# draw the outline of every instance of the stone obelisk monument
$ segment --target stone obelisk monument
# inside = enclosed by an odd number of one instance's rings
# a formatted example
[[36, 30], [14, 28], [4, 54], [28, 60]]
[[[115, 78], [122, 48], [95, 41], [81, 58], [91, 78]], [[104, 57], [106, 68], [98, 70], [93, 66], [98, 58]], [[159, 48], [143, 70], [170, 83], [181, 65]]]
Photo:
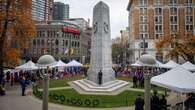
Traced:
[[110, 23], [109, 8], [106, 4], [101, 1], [94, 7], [93, 12], [93, 27], [92, 38], [91, 51], [91, 55], [90, 64], [91, 66], [88, 71], [88, 80], [89, 80], [95, 83], [98, 83], [98, 74], [101, 70], [102, 74], [102, 84], [114, 80], [114, 72], [112, 68], [112, 64], [111, 49], [111, 36]]
[[115, 79], [114, 72], [112, 68], [111, 47], [111, 36], [109, 11], [109, 7], [104, 3], [101, 1], [94, 7], [93, 12], [93, 31], [92, 35], [91, 52], [91, 56], [90, 63], [91, 67], [89, 69], [87, 73], [88, 77], [86, 79], [78, 80], [69, 83], [72, 87], [80, 93], [83, 94], [107, 95], [115, 95], [129, 88], [129, 83], [125, 81]]

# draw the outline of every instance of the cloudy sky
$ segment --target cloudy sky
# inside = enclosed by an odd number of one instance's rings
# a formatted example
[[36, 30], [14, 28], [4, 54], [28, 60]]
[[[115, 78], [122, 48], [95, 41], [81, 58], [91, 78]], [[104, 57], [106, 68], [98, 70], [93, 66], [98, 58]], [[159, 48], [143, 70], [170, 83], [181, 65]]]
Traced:
[[[126, 10], [127, 6], [129, 0], [102, 0], [104, 2], [108, 4], [110, 8], [111, 27], [111, 37], [114, 38], [120, 36], [120, 31], [121, 29], [125, 29], [128, 25], [128, 11]], [[70, 5], [70, 17], [73, 18], [84, 18], [86, 21], [89, 18], [91, 21], [92, 22], [93, 11], [93, 7], [101, 0], [53, 0], [55, 1], [59, 1]]]

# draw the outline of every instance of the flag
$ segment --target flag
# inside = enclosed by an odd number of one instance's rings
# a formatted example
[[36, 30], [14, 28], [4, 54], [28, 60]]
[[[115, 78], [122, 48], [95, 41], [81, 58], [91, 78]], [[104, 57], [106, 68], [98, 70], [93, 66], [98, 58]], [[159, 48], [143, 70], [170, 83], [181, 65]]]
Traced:
[[67, 54], [69, 50], [68, 48], [66, 49], [65, 47], [64, 54]]

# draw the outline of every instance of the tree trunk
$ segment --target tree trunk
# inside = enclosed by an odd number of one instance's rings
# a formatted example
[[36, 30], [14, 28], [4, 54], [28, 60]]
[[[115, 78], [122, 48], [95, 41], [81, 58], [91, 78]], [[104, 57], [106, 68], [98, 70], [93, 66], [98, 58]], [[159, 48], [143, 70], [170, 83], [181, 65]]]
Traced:
[[0, 84], [1, 84], [3, 76], [3, 46], [1, 42], [0, 43]]
[[9, 19], [8, 20], [9, 16], [9, 10], [11, 3], [11, 1], [9, 0], [7, 0], [6, 11], [5, 22], [4, 23], [2, 32], [0, 38], [1, 38], [0, 41], [0, 84], [1, 84], [3, 76], [3, 67], [5, 54], [4, 51], [4, 46], [6, 39], [6, 35], [8, 27]]

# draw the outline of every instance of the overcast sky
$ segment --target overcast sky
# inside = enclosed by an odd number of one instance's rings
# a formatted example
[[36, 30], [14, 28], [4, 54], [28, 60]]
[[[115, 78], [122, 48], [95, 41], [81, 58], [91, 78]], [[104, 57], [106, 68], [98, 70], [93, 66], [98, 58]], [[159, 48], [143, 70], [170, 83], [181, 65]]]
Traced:
[[[116, 37], [120, 36], [120, 31], [121, 29], [125, 29], [128, 25], [128, 11], [126, 10], [127, 6], [129, 0], [102, 0], [103, 2], [107, 3], [110, 8], [111, 32], [111, 36], [112, 38], [116, 38]], [[86, 21], [89, 18], [91, 20], [90, 24], [92, 23], [93, 9], [93, 7], [101, 0], [54, 0], [55, 2], [59, 1], [65, 3], [65, 4], [69, 4], [70, 8], [70, 18], [84, 18]]]

